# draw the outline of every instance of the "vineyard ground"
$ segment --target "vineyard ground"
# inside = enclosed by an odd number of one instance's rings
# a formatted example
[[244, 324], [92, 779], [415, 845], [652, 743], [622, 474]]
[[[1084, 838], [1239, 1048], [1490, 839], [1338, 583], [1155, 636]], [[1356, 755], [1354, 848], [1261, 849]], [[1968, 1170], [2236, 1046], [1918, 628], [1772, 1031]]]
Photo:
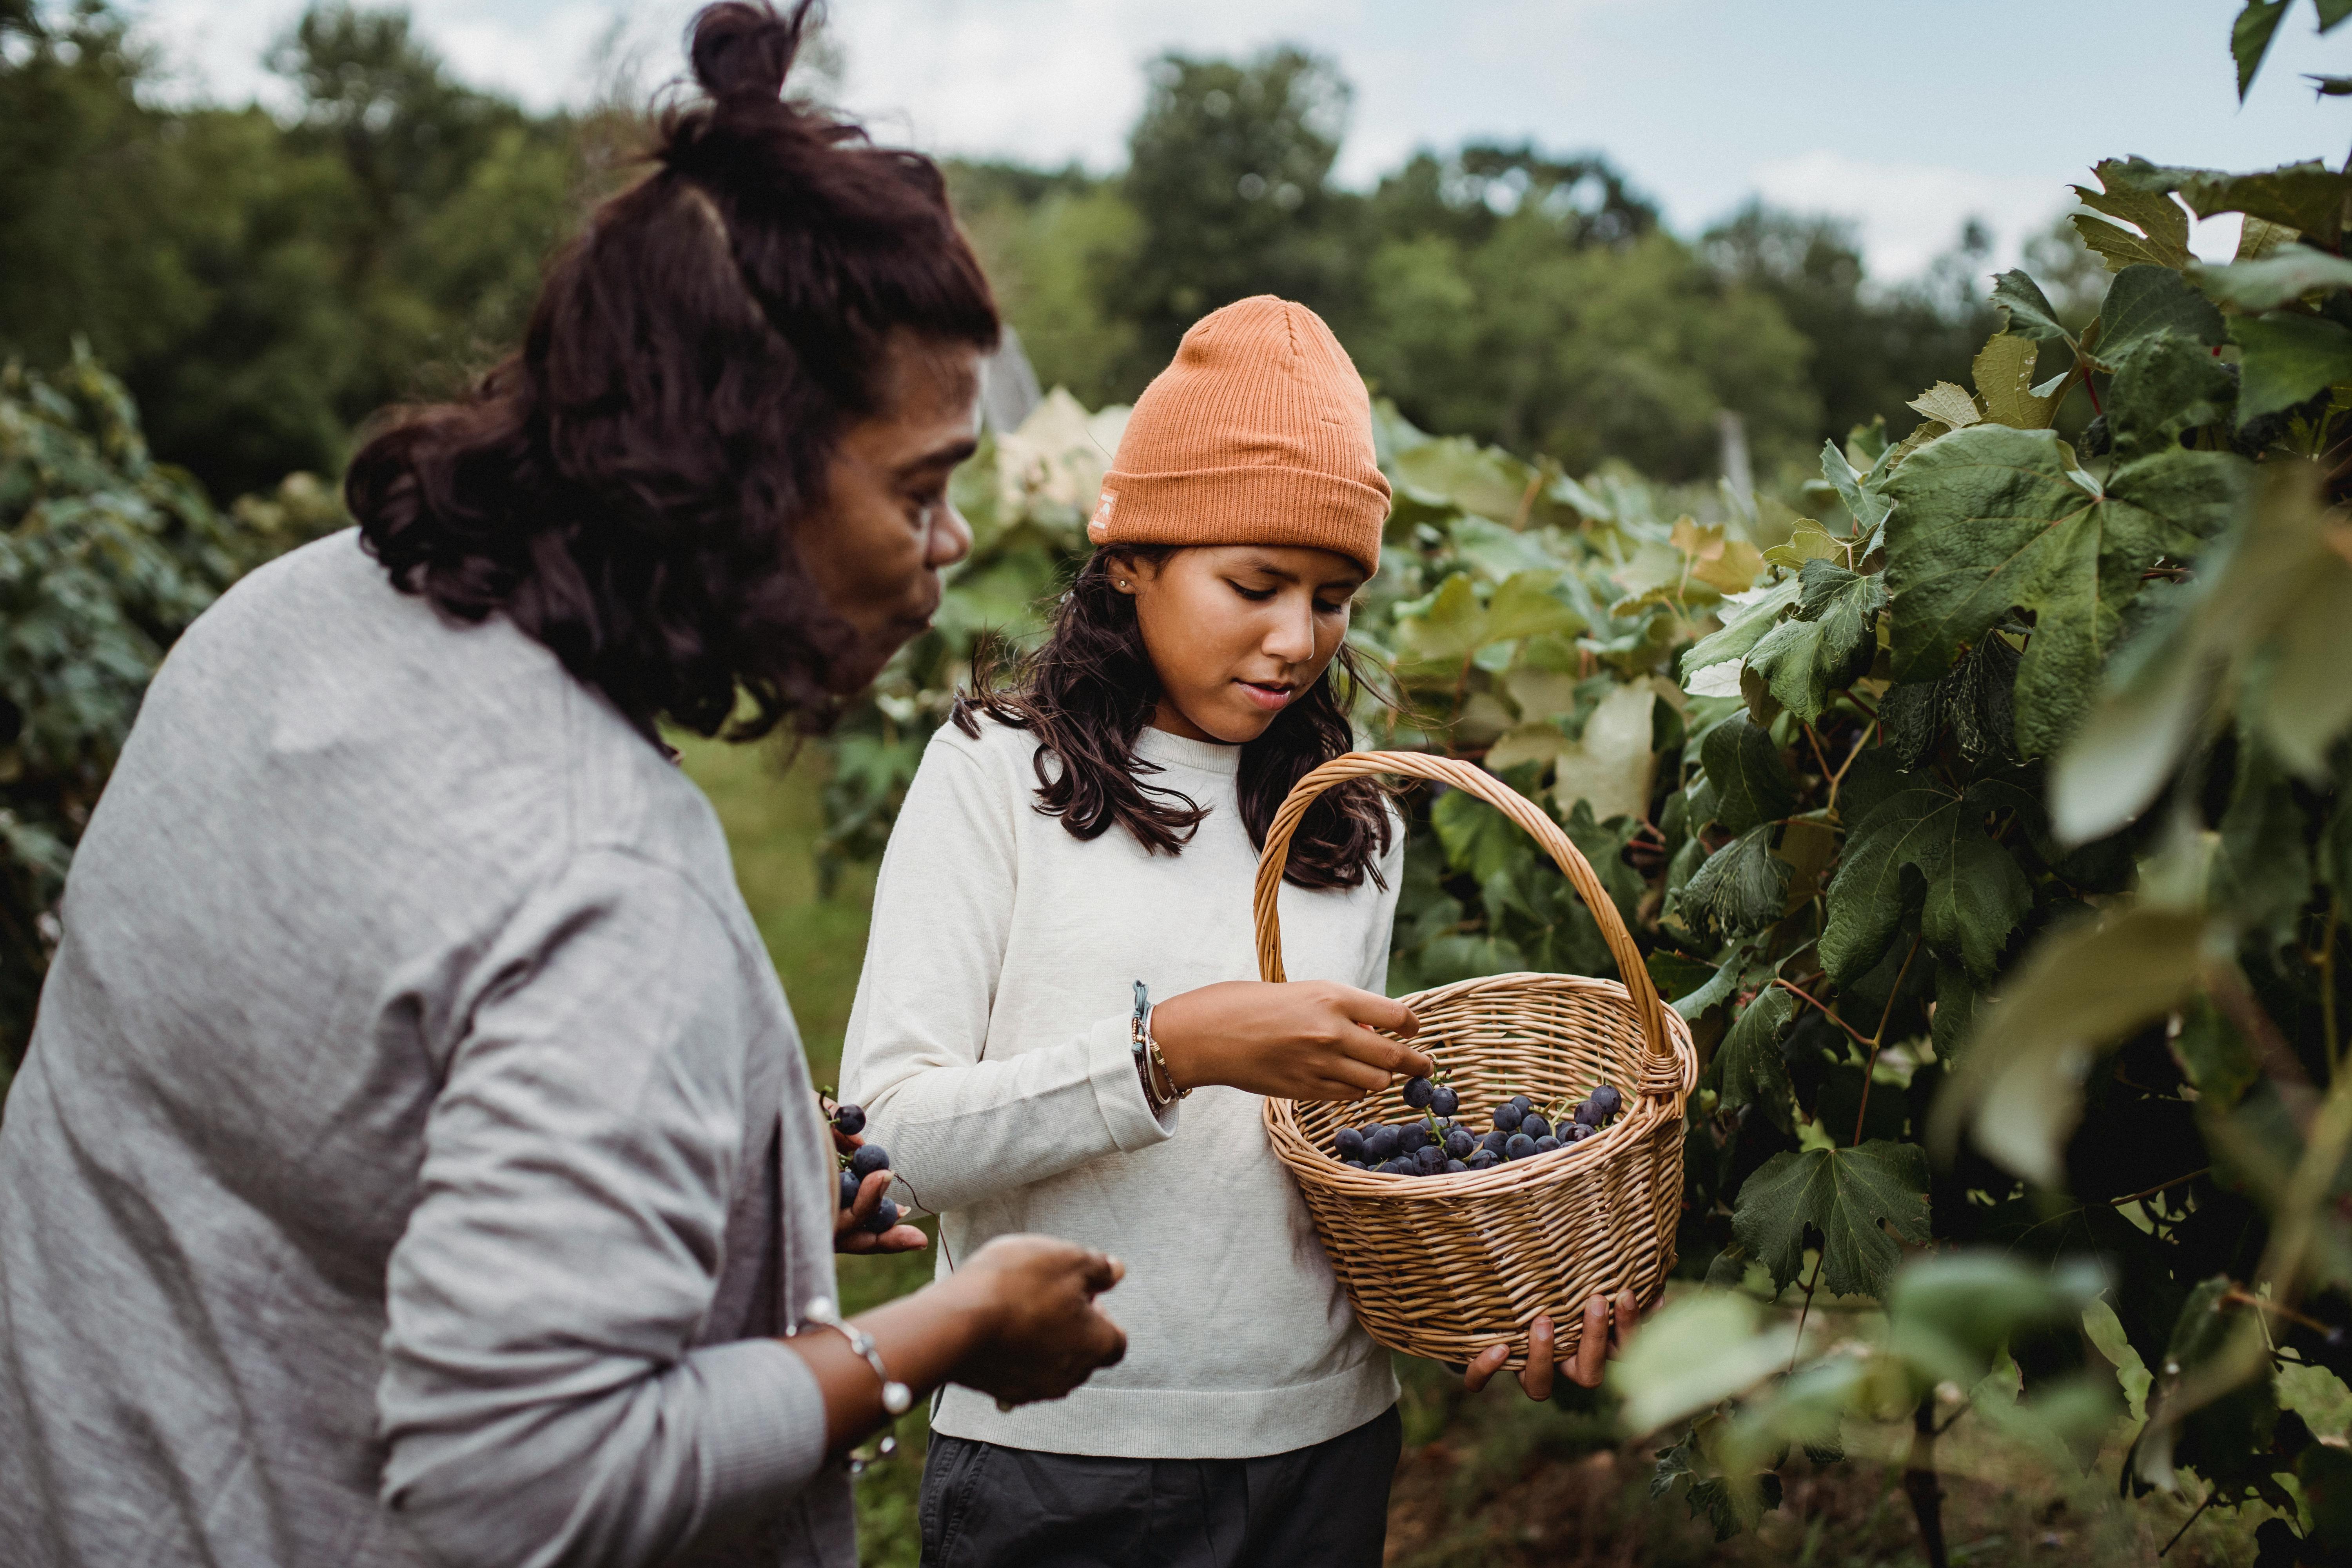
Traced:
[[[1497, 1390], [1472, 1398], [1433, 1363], [1402, 1362], [1408, 1446], [1391, 1506], [1391, 1568], [1666, 1568], [1710, 1564], [1782, 1568], [1909, 1568], [1923, 1562], [1893, 1450], [1883, 1463], [1790, 1470], [1785, 1504], [1755, 1531], [1722, 1544], [1675, 1500], [1651, 1500], [1649, 1455], [1617, 1446], [1605, 1414], [1539, 1407]], [[821, 894], [814, 849], [823, 821], [815, 752], [785, 769], [774, 746], [733, 747], [683, 738], [684, 765], [715, 803], [748, 905], [789, 987], [815, 1081], [833, 1082], [865, 943], [873, 872], [852, 868], [828, 898]], [[1962, 1418], [1938, 1445], [1954, 1563], [2065, 1565], [2088, 1568], [2151, 1563], [2189, 1510], [2167, 1501], [2125, 1509], [2115, 1502], [2120, 1445], [2111, 1443], [2090, 1475], [2072, 1480], [1983, 1436], [1972, 1418]], [[860, 1481], [861, 1559], [870, 1568], [913, 1568], [917, 1559], [915, 1504], [926, 1434], [920, 1408], [900, 1422], [901, 1454]], [[2258, 1509], [2241, 1518], [2211, 1513], [2197, 1521], [2163, 1561], [2167, 1568], [2247, 1568]], [[845, 1303], [857, 1311], [917, 1288], [930, 1277], [931, 1254], [842, 1261]]]

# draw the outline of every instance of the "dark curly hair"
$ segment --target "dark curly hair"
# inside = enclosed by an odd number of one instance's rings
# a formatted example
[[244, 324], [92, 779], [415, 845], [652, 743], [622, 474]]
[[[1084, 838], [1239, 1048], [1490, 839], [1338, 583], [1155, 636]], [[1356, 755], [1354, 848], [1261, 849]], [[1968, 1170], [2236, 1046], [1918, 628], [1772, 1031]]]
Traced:
[[[787, 10], [731, 0], [702, 10], [689, 25], [688, 48], [701, 99], [662, 114], [647, 176], [599, 207], [583, 233], [551, 263], [520, 351], [488, 373], [463, 402], [411, 412], [359, 452], [345, 482], [365, 542], [399, 586], [469, 622], [502, 613], [650, 733], [657, 721], [746, 740], [791, 717], [819, 725], [834, 701], [828, 676], [854, 644], [803, 572], [795, 536], [825, 489], [827, 467], [845, 426], [877, 410], [895, 336], [992, 349], [1000, 328], [988, 282], [952, 219], [940, 171], [927, 157], [871, 146], [859, 128], [781, 96], [814, 1]], [[740, 690], [751, 705], [730, 727]]]
[[[976, 738], [980, 713], [1036, 736], [1037, 811], [1059, 817], [1070, 835], [1089, 841], [1116, 825], [1153, 853], [1180, 854], [1208, 811], [1178, 791], [1142, 782], [1157, 767], [1135, 755], [1135, 742], [1156, 711], [1161, 688], [1144, 643], [1134, 600], [1113, 587], [1110, 563], [1120, 558], [1163, 562], [1181, 547], [1134, 544], [1099, 548], [1083, 563], [1055, 608], [1046, 641], [1021, 659], [985, 657], [976, 662], [971, 689], [958, 696], [952, 721]], [[1357, 690], [1379, 692], [1345, 643], [1314, 686], [1283, 709], [1263, 734], [1242, 746], [1236, 789], [1242, 823], [1258, 848], [1288, 792], [1307, 772], [1353, 748], [1349, 702]], [[1306, 889], [1339, 889], [1381, 881], [1377, 861], [1391, 848], [1394, 828], [1388, 792], [1373, 780], [1358, 778], [1327, 790], [1307, 808], [1291, 841], [1284, 879]]]

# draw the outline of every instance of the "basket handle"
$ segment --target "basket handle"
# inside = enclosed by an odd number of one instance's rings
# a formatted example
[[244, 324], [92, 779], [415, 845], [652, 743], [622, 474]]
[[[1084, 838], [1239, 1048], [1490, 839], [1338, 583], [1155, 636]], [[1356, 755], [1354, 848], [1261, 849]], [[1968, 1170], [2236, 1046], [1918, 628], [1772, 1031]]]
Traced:
[[1632, 936], [1589, 863], [1547, 813], [1476, 764], [1418, 752], [1349, 752], [1309, 772], [1291, 789], [1267, 832], [1255, 881], [1254, 916], [1261, 976], [1269, 983], [1285, 981], [1277, 900], [1290, 841], [1307, 808], [1326, 790], [1344, 781], [1383, 773], [1416, 777], [1459, 788], [1492, 805], [1537, 840], [1563, 872], [1594, 918], [1638, 1013], [1646, 1054], [1664, 1078], [1680, 1079], [1680, 1071], [1665, 1026], [1663, 1005]]

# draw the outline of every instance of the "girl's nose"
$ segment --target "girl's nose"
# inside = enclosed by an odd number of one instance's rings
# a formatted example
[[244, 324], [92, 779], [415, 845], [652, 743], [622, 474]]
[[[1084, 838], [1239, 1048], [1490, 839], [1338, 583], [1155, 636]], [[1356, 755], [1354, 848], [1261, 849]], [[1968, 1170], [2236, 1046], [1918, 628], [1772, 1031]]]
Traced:
[[1283, 606], [1263, 646], [1263, 651], [1287, 663], [1303, 663], [1312, 658], [1315, 648], [1313, 613], [1310, 605], [1301, 603], [1295, 606]]

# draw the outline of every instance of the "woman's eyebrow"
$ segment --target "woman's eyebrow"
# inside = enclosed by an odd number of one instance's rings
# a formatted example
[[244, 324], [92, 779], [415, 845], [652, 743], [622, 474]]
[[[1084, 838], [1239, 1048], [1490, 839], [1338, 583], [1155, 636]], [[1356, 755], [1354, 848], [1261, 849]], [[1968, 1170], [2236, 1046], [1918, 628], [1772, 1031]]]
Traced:
[[977, 450], [977, 442], [970, 437], [950, 442], [898, 466], [894, 471], [894, 477], [902, 480], [915, 478], [933, 468], [951, 468], [969, 459]]

